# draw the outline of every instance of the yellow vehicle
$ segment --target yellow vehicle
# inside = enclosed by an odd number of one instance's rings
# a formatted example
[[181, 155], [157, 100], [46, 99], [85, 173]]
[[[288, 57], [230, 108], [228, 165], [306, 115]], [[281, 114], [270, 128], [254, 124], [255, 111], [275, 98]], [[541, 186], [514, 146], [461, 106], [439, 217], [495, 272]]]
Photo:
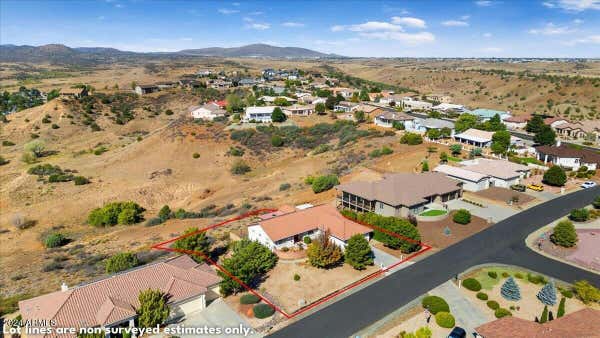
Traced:
[[543, 191], [544, 189], [543, 185], [539, 184], [531, 184], [527, 185], [527, 188], [536, 191]]

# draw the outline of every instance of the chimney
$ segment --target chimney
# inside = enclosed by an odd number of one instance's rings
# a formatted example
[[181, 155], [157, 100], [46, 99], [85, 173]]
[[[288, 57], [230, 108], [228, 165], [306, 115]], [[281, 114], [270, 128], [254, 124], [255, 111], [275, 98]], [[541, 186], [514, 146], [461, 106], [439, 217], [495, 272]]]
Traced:
[[561, 146], [561, 141], [559, 138], [556, 142], [556, 146], [559, 147]]
[[61, 291], [64, 292], [68, 291], [69, 289], [68, 285], [64, 282], [61, 285]]

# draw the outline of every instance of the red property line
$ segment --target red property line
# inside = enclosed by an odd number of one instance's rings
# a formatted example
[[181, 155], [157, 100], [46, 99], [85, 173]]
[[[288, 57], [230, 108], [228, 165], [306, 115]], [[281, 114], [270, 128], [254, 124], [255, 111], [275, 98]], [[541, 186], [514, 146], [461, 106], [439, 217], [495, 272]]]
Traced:
[[288, 319], [292, 318], [298, 315], [316, 307], [344, 293], [357, 286], [382, 275], [401, 264], [426, 252], [432, 248], [432, 247], [419, 241], [394, 233], [385, 229], [352, 219], [342, 215], [347, 219], [392, 236], [422, 246], [421, 250], [385, 268], [372, 273], [304, 307], [289, 314], [277, 306], [243, 282], [205, 254], [197, 251], [172, 248], [166, 245], [181, 239], [200, 233], [240, 220], [253, 216], [277, 211], [277, 209], [258, 209], [224, 221], [214, 224], [202, 229], [153, 245], [153, 249], [182, 253], [201, 257], [216, 268], [239, 284], [245, 289], [259, 298]]

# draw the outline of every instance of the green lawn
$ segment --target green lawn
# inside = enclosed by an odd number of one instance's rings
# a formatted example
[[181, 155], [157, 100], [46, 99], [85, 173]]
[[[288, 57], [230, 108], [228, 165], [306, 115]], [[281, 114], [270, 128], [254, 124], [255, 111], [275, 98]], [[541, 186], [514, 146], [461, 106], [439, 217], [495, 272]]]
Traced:
[[[501, 281], [504, 281], [506, 278], [502, 276], [502, 273], [505, 272], [514, 277], [517, 281], [525, 283], [529, 283], [527, 279], [527, 272], [520, 270], [508, 268], [500, 267], [493, 267], [491, 268], [485, 268], [478, 271], [474, 277], [481, 283], [483, 289], [490, 290], [497, 284]], [[488, 275], [488, 271], [495, 271], [498, 277], [495, 280]], [[521, 279], [519, 279], [514, 276], [519, 273], [524, 277]]]
[[418, 215], [421, 216], [438, 216], [443, 215], [447, 213], [447, 211], [443, 210], [432, 209], [425, 211]]
[[461, 162], [463, 159], [457, 157], [449, 156], [448, 155], [448, 160], [450, 161], [457, 162]]

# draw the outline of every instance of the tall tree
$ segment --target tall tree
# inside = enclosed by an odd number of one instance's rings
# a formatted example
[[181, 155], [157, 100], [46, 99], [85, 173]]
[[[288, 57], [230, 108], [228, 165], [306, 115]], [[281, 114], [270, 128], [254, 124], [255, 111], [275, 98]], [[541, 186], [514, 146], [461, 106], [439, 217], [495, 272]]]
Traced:
[[272, 117], [271, 118], [273, 122], [283, 122], [287, 120], [287, 117], [283, 112], [280, 107], [275, 107], [272, 113]]
[[362, 270], [369, 265], [373, 265], [373, 253], [370, 246], [368, 242], [362, 234], [356, 234], [349, 238], [345, 249], [345, 261], [354, 268], [358, 270]]
[[163, 323], [168, 318], [170, 310], [167, 304], [167, 301], [164, 293], [158, 289], [156, 290], [148, 289], [140, 292], [138, 298], [140, 306], [137, 310], [139, 326], [145, 328], [154, 327]]
[[325, 230], [321, 230], [319, 236], [308, 246], [307, 253], [309, 263], [313, 266], [327, 269], [335, 266], [339, 264], [343, 258], [343, 254], [340, 248], [331, 240], [330, 231], [326, 228]]
[[[207, 236], [205, 231], [200, 232], [197, 227], [192, 227], [187, 229], [184, 233], [184, 237], [174, 242], [173, 247], [177, 249], [196, 252], [200, 253], [206, 256], [208, 256], [210, 252], [210, 242]], [[204, 261], [205, 256], [199, 255], [190, 255], [196, 262], [200, 262]]]
[[501, 130], [495, 132], [492, 137], [491, 151], [495, 154], [502, 155], [506, 154], [510, 146], [511, 136], [510, 132], [505, 130]]
[[476, 126], [478, 122], [478, 117], [472, 114], [464, 113], [459, 116], [455, 123], [455, 132], [460, 133]]
[[525, 129], [528, 132], [536, 134], [541, 130], [544, 125], [544, 123], [543, 118], [539, 115], [534, 115], [527, 123]]
[[[262, 275], [270, 270], [276, 265], [278, 258], [271, 250], [258, 242], [246, 239], [232, 243], [232, 253], [230, 257], [224, 259], [222, 265], [227, 271], [244, 283], [251, 286], [260, 279]], [[225, 296], [244, 289], [241, 285], [227, 274], [220, 271], [218, 273], [222, 280], [220, 283], [220, 293]]]
[[520, 289], [516, 282], [515, 281], [511, 275], [505, 282], [502, 286], [501, 289], [501, 293], [502, 297], [508, 300], [512, 301], [516, 301], [521, 299]]
[[539, 131], [534, 135], [534, 142], [540, 145], [551, 145], [555, 143], [556, 139], [556, 134], [553, 129], [549, 126], [547, 125], [543, 125]]
[[537, 297], [543, 304], [551, 306], [555, 305], [557, 300], [556, 289], [554, 285], [554, 283], [551, 279], [551, 281], [544, 285], [544, 287], [538, 292]]

